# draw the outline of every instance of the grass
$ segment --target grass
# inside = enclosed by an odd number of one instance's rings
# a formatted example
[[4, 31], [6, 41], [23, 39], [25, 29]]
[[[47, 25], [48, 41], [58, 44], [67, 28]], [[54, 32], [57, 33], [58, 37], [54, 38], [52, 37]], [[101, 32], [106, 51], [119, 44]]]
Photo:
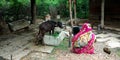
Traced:
[[48, 59], [51, 60], [56, 60], [56, 57], [52, 56], [49, 56]]
[[48, 35], [52, 36], [56, 38], [59, 34], [59, 32], [53, 32], [55, 33], [50, 35], [49, 32], [45, 34]]
[[120, 51], [118, 54], [119, 58], [120, 56]]
[[52, 51], [51, 55], [55, 55], [57, 53], [55, 52], [61, 51], [65, 51], [63, 52], [68, 51], [68, 45], [69, 41], [68, 43], [68, 38], [64, 38], [64, 39], [60, 44], [59, 46], [55, 46], [54, 50]]
[[[60, 44], [59, 46], [55, 46], [55, 47], [51, 54], [48, 58], [50, 60], [57, 60], [57, 57], [55, 57], [56, 53], [58, 53], [58, 51], [64, 51], [64, 52], [68, 51], [68, 42], [69, 44], [68, 40], [70, 40], [68, 38], [64, 38], [64, 39]], [[60, 54], [62, 53], [60, 52], [59, 52]]]
[[[68, 38], [64, 38], [64, 39], [60, 44], [59, 46], [55, 46], [55, 48], [52, 52], [47, 58], [49, 60], [57, 60], [57, 56], [56, 58], [55, 54], [56, 56], [56, 52], [61, 51], [67, 51], [68, 49]], [[60, 54], [62, 53], [60, 52], [59, 52]]]
[[117, 53], [120, 58], [120, 51], [117, 52]]
[[57, 37], [59, 34], [59, 32], [54, 32], [54, 34], [52, 34], [52, 36]]
[[64, 50], [68, 50], [68, 38], [64, 38], [64, 39], [60, 44], [60, 45], [55, 47], [55, 49]]

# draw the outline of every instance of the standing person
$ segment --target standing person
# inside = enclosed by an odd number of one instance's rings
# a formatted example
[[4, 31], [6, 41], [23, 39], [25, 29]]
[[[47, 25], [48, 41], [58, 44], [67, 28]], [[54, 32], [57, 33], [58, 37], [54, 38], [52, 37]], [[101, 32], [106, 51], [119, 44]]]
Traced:
[[92, 28], [91, 28], [89, 23], [84, 23], [82, 26], [82, 27], [78, 33], [72, 38], [72, 52], [75, 53], [79, 54], [84, 53], [93, 54], [94, 52], [94, 44], [93, 46], [95, 39], [95, 35], [92, 31]]

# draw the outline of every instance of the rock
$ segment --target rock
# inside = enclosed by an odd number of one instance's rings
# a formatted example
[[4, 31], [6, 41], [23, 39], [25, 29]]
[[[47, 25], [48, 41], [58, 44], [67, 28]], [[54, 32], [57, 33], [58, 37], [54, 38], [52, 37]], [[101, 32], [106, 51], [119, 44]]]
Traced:
[[105, 52], [108, 54], [112, 53], [111, 52], [109, 48], [104, 47], [103, 50]]
[[106, 42], [105, 41], [105, 45], [109, 47], [110, 48], [119, 48], [120, 47], [120, 43], [119, 39], [111, 37], [109, 38], [110, 40]]
[[1, 56], [0, 55], [0, 60], [8, 60], [6, 59]]

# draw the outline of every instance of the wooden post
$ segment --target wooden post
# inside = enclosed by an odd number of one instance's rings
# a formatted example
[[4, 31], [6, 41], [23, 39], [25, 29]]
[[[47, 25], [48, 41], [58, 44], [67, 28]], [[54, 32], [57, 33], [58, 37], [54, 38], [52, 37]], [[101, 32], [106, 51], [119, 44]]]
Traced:
[[73, 1], [69, 0], [69, 10], [71, 23], [71, 26], [73, 26], [72, 14], [72, 2]]
[[12, 57], [12, 53], [10, 59], [13, 60]]
[[76, 0], [74, 0], [74, 19], [78, 18], [76, 16]]
[[102, 0], [101, 5], [101, 28], [104, 28], [104, 12], [105, 0]]
[[35, 1], [37, 0], [31, 0], [31, 13], [32, 19], [31, 24], [35, 24], [36, 16], [36, 2]]
[[[72, 0], [69, 0], [69, 11], [70, 15], [71, 27], [73, 27], [73, 23], [72, 16]], [[71, 44], [72, 34], [70, 34], [69, 43], [69, 47], [71, 47]]]

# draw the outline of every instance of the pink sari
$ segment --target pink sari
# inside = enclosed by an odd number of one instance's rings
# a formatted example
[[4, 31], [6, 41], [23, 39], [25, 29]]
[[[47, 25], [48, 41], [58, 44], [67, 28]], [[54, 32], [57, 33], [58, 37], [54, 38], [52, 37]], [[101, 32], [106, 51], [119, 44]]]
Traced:
[[[88, 23], [84, 23], [82, 27], [78, 33], [72, 38], [72, 52], [76, 53], [77, 54], [85, 53], [92, 54], [94, 53], [94, 48], [93, 44], [95, 40], [95, 35], [96, 34], [92, 33], [92, 29], [89, 25]], [[87, 44], [81, 47], [75, 47], [75, 42], [78, 42], [79, 38], [80, 38], [87, 33], [88, 33], [91, 32], [91, 34], [89, 34], [90, 38], [90, 39], [87, 40]], [[84, 40], [85, 40], [85, 39], [84, 38]]]

